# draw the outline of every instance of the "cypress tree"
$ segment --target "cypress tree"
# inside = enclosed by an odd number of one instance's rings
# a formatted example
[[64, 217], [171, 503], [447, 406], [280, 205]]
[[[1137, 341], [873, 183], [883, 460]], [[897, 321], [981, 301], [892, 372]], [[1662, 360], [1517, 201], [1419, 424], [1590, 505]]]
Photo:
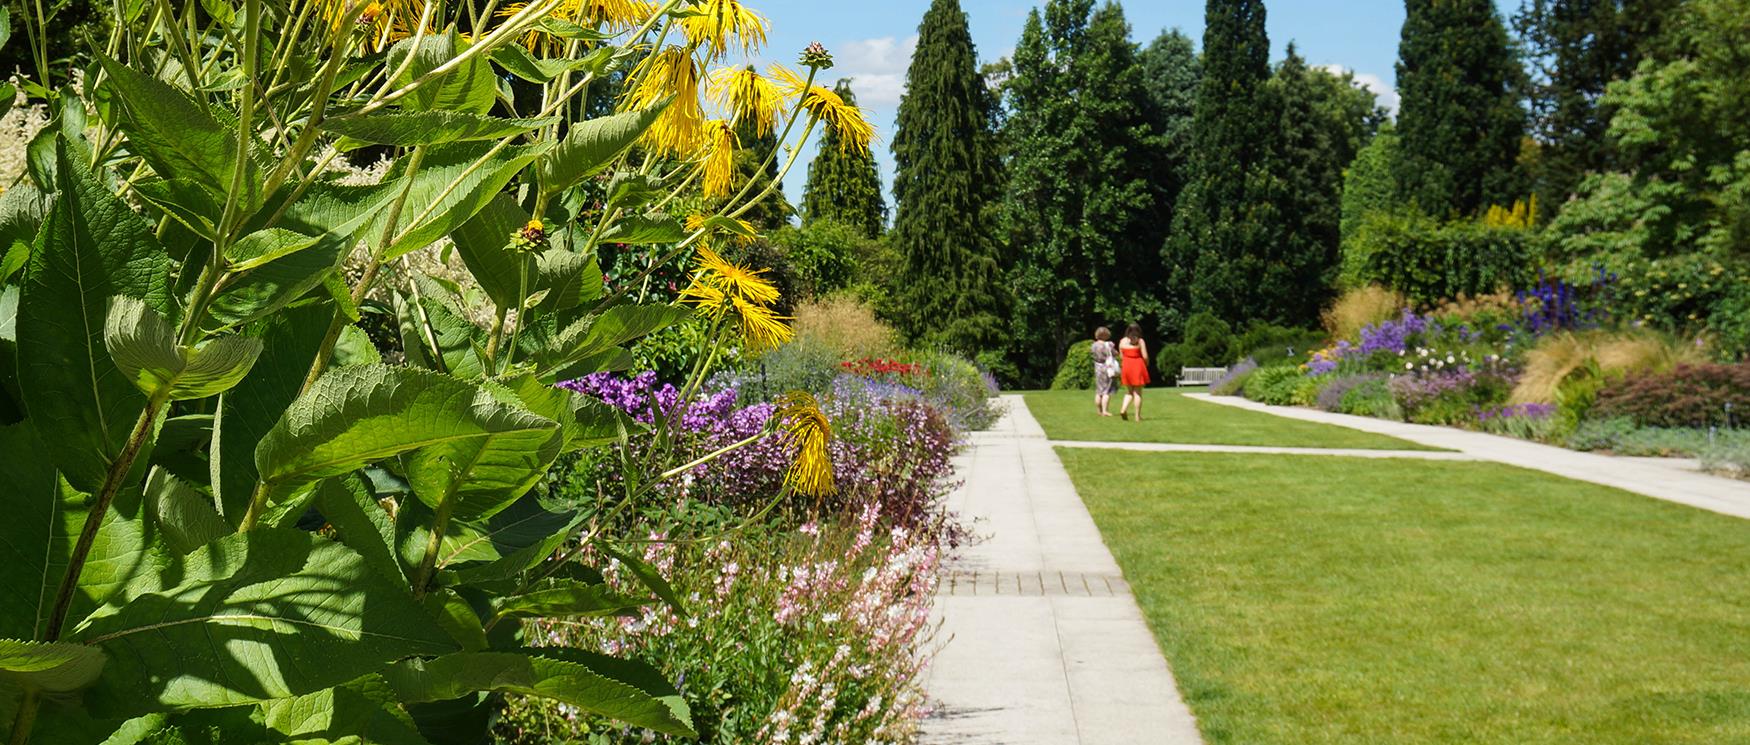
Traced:
[[1517, 163], [1524, 134], [1525, 115], [1515, 94], [1524, 77], [1503, 25], [1490, 0], [1406, 0], [1407, 17], [1402, 28], [1396, 77], [1402, 99], [1397, 126], [1401, 144], [1397, 180], [1402, 197], [1430, 214], [1475, 215], [1491, 204], [1507, 204], [1523, 196], [1523, 181]]
[[1207, 310], [1226, 320], [1245, 320], [1256, 316], [1258, 296], [1253, 279], [1273, 231], [1264, 228], [1275, 221], [1274, 206], [1268, 201], [1266, 162], [1275, 123], [1261, 92], [1270, 75], [1263, 0], [1207, 0], [1203, 68], [1195, 109], [1189, 179], [1178, 201], [1165, 257], [1171, 276], [1171, 302], [1181, 309]]
[[919, 28], [919, 42], [907, 72], [907, 91], [901, 101], [892, 149], [896, 165], [894, 192], [897, 214], [889, 238], [902, 263], [895, 289], [895, 314], [902, 330], [912, 342], [936, 343], [961, 352], [992, 349], [1000, 337], [999, 319], [1005, 304], [994, 221], [1000, 173], [993, 133], [994, 100], [976, 66], [976, 52], [958, 0], [934, 0]]
[[[810, 165], [803, 195], [802, 211], [805, 224], [826, 220], [836, 221], [853, 227], [866, 238], [878, 238], [885, 228], [887, 210], [876, 165], [871, 152], [845, 147], [840, 133], [830, 126], [822, 138], [819, 153]], [[849, 80], [840, 80], [834, 90], [849, 104], [856, 105]]]

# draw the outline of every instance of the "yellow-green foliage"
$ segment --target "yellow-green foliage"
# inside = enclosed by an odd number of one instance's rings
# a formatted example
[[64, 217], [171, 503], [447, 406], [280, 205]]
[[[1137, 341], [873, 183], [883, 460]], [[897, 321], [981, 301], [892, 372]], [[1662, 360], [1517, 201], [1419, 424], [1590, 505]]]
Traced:
[[1368, 286], [1344, 292], [1323, 314], [1324, 325], [1334, 339], [1353, 339], [1363, 327], [1396, 317], [1410, 304], [1402, 294], [1377, 286]]
[[844, 361], [869, 357], [889, 357], [897, 355], [901, 350], [894, 330], [876, 318], [870, 306], [851, 296], [837, 295], [807, 302], [796, 307], [794, 326], [797, 337], [807, 337], [836, 351]]
[[1545, 337], [1526, 356], [1525, 368], [1512, 395], [1513, 403], [1570, 403], [1562, 401], [1564, 389], [1593, 388], [1582, 384], [1600, 382], [1631, 373], [1667, 371], [1682, 363], [1698, 363], [1708, 361], [1704, 348], [1663, 333], [1647, 330], [1617, 332], [1595, 331], [1558, 333]]

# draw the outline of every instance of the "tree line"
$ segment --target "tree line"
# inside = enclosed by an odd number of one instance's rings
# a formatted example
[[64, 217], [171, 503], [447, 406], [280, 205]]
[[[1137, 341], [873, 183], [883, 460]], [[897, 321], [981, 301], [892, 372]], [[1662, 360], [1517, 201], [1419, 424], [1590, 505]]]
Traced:
[[981, 68], [958, 0], [934, 0], [922, 21], [892, 144], [896, 166], [892, 223], [883, 236], [885, 209], [873, 160], [847, 165], [839, 154], [810, 172], [802, 232], [824, 223], [859, 225], [875, 272], [865, 291], [911, 340], [971, 353], [1015, 383], [1049, 381], [1070, 344], [1098, 325], [1142, 324], [1152, 338], [1170, 342], [1197, 334], [1188, 325], [1315, 327], [1321, 310], [1345, 288], [1378, 284], [1422, 302], [1520, 289], [1551, 277], [1607, 276], [1622, 283], [1617, 312], [1750, 347], [1750, 292], [1722, 279], [1742, 270], [1750, 233], [1750, 81], [1740, 70], [1750, 48], [1750, 0], [1528, 0], [1506, 18], [1487, 0], [1406, 0], [1396, 71], [1401, 104], [1394, 118], [1348, 73], [1310, 65], [1290, 43], [1284, 59], [1271, 64], [1264, 0], [1208, 0], [1201, 45], [1175, 29], [1138, 44], [1119, 4], [1089, 0], [1048, 0], [1029, 14], [1012, 56]]

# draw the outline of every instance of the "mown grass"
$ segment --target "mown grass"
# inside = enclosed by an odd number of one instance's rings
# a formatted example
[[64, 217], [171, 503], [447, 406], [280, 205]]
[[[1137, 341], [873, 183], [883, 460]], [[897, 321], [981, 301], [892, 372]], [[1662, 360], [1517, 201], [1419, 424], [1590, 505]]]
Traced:
[[1497, 464], [1291, 456], [1138, 453], [1064, 448], [1062, 459], [1122, 567], [1209, 743], [1750, 743], [1750, 522], [1627, 493]]
[[1414, 450], [1435, 450], [1400, 439], [1329, 425], [1302, 421], [1186, 398], [1183, 392], [1199, 392], [1203, 389], [1149, 389], [1144, 392], [1144, 418], [1141, 423], [1125, 421], [1116, 416], [1123, 397], [1114, 396], [1110, 409], [1115, 416], [1108, 418], [1096, 416], [1091, 391], [1052, 391], [1030, 392], [1025, 395], [1026, 405], [1052, 440], [1068, 440], [1295, 447]]

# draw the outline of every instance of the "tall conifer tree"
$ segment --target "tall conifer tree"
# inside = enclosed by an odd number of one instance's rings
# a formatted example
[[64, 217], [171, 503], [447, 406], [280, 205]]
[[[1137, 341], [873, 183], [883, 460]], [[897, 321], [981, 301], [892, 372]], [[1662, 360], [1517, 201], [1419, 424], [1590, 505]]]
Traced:
[[1178, 308], [1212, 312], [1224, 320], [1245, 320], [1257, 316], [1260, 297], [1253, 280], [1273, 232], [1265, 227], [1275, 221], [1274, 208], [1268, 198], [1266, 162], [1274, 132], [1275, 117], [1269, 114], [1263, 88], [1270, 76], [1263, 0], [1207, 0], [1203, 71], [1195, 110], [1189, 180], [1179, 200], [1165, 257], [1172, 277], [1172, 300]]
[[1402, 97], [1397, 129], [1401, 144], [1396, 176], [1402, 197], [1435, 216], [1476, 214], [1492, 204], [1507, 204], [1526, 195], [1518, 162], [1526, 121], [1517, 96], [1524, 76], [1492, 0], [1406, 0], [1407, 13], [1400, 40], [1397, 82]]
[[1005, 303], [994, 221], [1000, 174], [993, 129], [994, 99], [976, 67], [976, 53], [959, 0], [934, 0], [919, 28], [919, 42], [907, 72], [907, 91], [901, 102], [892, 148], [896, 166], [895, 184], [896, 216], [889, 240], [903, 263], [895, 288], [896, 312], [902, 330], [913, 342], [938, 343], [965, 353], [992, 349], [1000, 339]]
[[[805, 223], [827, 220], [840, 222], [855, 228], [866, 238], [878, 238], [885, 228], [887, 209], [877, 169], [872, 152], [844, 146], [841, 133], [829, 127], [822, 139], [818, 154], [810, 165], [803, 195], [802, 212]], [[834, 90], [850, 105], [856, 105], [849, 80], [841, 80]]]
[[1192, 146], [1193, 121], [1201, 76], [1201, 65], [1192, 40], [1176, 28], [1160, 34], [1138, 57], [1143, 68], [1144, 86], [1148, 92], [1150, 110], [1164, 161], [1155, 181], [1163, 190], [1158, 220], [1164, 225], [1171, 225], [1172, 211], [1187, 180]]

